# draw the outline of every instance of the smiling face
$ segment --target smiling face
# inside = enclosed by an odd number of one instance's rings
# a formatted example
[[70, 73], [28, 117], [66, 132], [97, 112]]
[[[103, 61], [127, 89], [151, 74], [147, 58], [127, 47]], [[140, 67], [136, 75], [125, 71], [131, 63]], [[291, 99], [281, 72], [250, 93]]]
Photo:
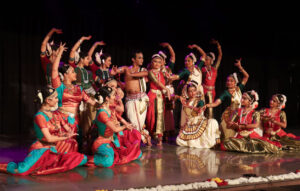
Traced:
[[144, 58], [143, 57], [143, 53], [136, 53], [135, 56], [135, 58], [132, 58], [132, 61], [134, 65], [142, 66], [143, 64]]
[[232, 76], [228, 76], [227, 79], [226, 83], [226, 87], [230, 89], [231, 88], [235, 88], [236, 86], [236, 81], [235, 80]]
[[77, 80], [77, 75], [73, 67], [71, 65], [70, 67], [64, 75], [64, 78], [72, 82]]
[[109, 68], [112, 63], [112, 60], [110, 56], [108, 57], [107, 57], [104, 63], [104, 66], [107, 68]]
[[186, 56], [185, 59], [185, 66], [186, 68], [190, 68], [194, 66], [194, 64], [193, 60], [190, 56]]
[[190, 86], [189, 88], [188, 86], [187, 93], [189, 98], [195, 98], [197, 94], [196, 88], [194, 86]]
[[249, 107], [251, 103], [251, 102], [248, 97], [247, 94], [244, 93], [242, 96], [241, 101], [241, 105], [244, 107]]
[[272, 97], [269, 102], [270, 109], [271, 108], [278, 108], [279, 107], [279, 103], [275, 95], [273, 96]]

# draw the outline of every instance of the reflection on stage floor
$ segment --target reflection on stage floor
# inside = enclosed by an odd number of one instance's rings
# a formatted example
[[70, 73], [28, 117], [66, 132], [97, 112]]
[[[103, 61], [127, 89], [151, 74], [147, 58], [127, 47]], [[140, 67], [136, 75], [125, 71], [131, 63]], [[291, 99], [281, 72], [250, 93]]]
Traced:
[[[262, 176], [284, 174], [291, 172], [295, 172], [300, 166], [300, 154], [296, 152], [284, 152], [277, 154], [248, 154], [232, 152], [226, 152], [208, 149], [201, 149], [182, 147], [165, 143], [162, 147], [142, 147], [143, 155], [141, 160], [137, 160], [126, 165], [116, 166], [112, 168], [94, 168], [80, 167], [65, 173], [43, 176], [34, 176], [20, 177], [4, 174], [0, 174], [1, 188], [8, 189], [37, 190], [43, 188], [43, 190], [76, 190], [121, 189], [150, 187], [160, 185], [183, 184], [204, 181], [210, 178], [219, 177], [224, 179], [229, 178], [237, 178], [247, 174], [255, 174], [258, 176]], [[0, 162], [7, 162], [13, 160], [21, 161], [22, 158], [16, 159], [14, 154], [20, 153], [20, 148], [14, 148], [6, 149], [0, 148]], [[20, 154], [16, 156], [20, 157]]]

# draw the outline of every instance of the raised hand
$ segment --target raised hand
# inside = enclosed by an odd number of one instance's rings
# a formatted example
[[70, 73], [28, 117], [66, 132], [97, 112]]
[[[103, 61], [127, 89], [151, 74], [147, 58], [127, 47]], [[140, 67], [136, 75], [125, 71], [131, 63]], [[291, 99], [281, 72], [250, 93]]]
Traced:
[[61, 33], [63, 33], [61, 29], [53, 28], [51, 29], [51, 33], [63, 34]]
[[190, 49], [193, 49], [199, 47], [198, 45], [194, 44], [186, 46]]
[[241, 68], [241, 62], [242, 58], [238, 59], [236, 59], [236, 63], [234, 64], [236, 67]]
[[90, 35], [88, 36], [82, 36], [81, 38], [82, 42], [84, 40], [89, 40], [93, 37]]
[[64, 43], [60, 42], [59, 51], [62, 51], [63, 52], [67, 50], [67, 47], [65, 47], [66, 43]]
[[219, 45], [221, 44], [217, 41], [219, 40], [211, 39], [210, 43], [212, 44]]
[[107, 44], [103, 41], [98, 41], [94, 43], [99, 46], [103, 46]]
[[159, 44], [161, 45], [159, 46], [166, 47], [170, 46], [170, 44], [166, 42], [164, 42]]

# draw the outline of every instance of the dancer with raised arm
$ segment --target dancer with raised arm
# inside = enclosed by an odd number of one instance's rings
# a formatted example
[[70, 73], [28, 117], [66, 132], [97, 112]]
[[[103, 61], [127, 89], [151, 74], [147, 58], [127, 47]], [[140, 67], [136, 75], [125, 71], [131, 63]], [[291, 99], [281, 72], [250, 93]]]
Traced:
[[58, 99], [58, 94], [54, 88], [48, 87], [38, 91], [37, 96], [37, 100], [41, 105], [40, 109], [36, 114], [34, 118], [34, 129], [37, 141], [32, 144], [29, 150], [29, 153], [23, 162], [15, 163], [14, 161], [7, 164], [0, 164], [0, 172], [10, 173], [16, 175], [43, 175], [63, 172], [85, 164], [87, 160], [86, 156], [77, 152], [78, 148], [78, 144], [74, 138], [77, 134], [72, 131], [68, 125], [62, 118], [59, 112], [55, 111], [53, 113], [52, 108], [57, 107]]
[[41, 45], [41, 53], [40, 55], [42, 67], [45, 74], [47, 85], [50, 86], [52, 85], [51, 80], [52, 64], [54, 61], [57, 55], [57, 50], [59, 46], [54, 43], [54, 41], [53, 41], [49, 43], [49, 41], [54, 33], [58, 34], [62, 34], [62, 30], [60, 29], [52, 28], [45, 37]]
[[226, 82], [227, 90], [224, 91], [218, 99], [216, 99], [214, 103], [211, 103], [207, 104], [207, 107], [216, 107], [220, 105], [220, 104], [224, 102], [229, 105], [225, 110], [222, 115], [221, 119], [222, 119], [220, 126], [221, 126], [222, 135], [221, 138], [225, 139], [234, 136], [236, 132], [233, 129], [227, 128], [227, 124], [232, 113], [234, 111], [238, 108], [240, 108], [241, 102], [242, 93], [241, 92], [244, 88], [244, 87], [248, 80], [249, 76], [247, 72], [244, 69], [241, 64], [241, 59], [237, 59], [235, 65], [242, 73], [243, 75], [244, 76], [240, 84], [236, 74], [237, 73], [234, 73], [228, 76]]

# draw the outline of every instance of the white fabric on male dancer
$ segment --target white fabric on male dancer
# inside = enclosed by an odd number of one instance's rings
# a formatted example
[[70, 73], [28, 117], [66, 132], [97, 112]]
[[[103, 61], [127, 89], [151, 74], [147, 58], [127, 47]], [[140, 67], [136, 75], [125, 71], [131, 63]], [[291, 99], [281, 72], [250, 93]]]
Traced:
[[127, 117], [131, 124], [133, 124], [142, 135], [142, 139], [144, 140], [145, 138], [143, 135], [143, 133], [148, 134], [150, 133], [145, 129], [144, 128], [147, 110], [149, 99], [146, 93], [140, 93], [136, 95], [127, 95], [125, 102], [126, 100], [125, 108]]

